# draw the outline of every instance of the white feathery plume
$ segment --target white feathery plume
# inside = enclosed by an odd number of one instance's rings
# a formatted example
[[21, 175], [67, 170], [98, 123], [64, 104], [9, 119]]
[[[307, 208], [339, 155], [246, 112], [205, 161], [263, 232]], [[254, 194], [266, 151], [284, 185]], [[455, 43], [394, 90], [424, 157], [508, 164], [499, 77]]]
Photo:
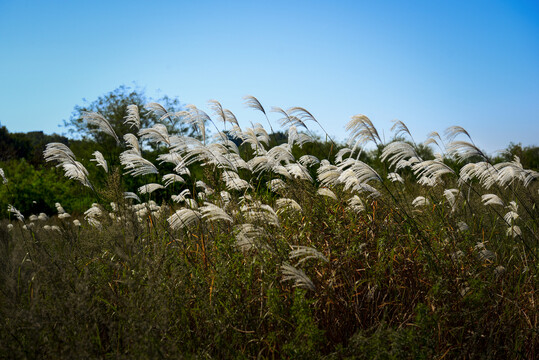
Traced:
[[140, 199], [136, 193], [130, 192], [124, 192], [124, 198], [127, 199], [131, 199], [135, 200], [140, 203]]
[[349, 205], [349, 209], [357, 213], [363, 212], [365, 209], [365, 207], [361, 199], [356, 195], [355, 195], [352, 197], [347, 201]]
[[316, 123], [321, 127], [321, 125], [318, 121], [309, 111], [302, 107], [292, 107], [287, 110], [288, 115], [289, 114], [290, 118], [295, 118], [299, 119], [301, 123], [305, 124], [308, 121], [312, 121]]
[[438, 132], [434, 131], [430, 133], [429, 132], [427, 140], [423, 143], [426, 146], [432, 143], [433, 143], [439, 146], [438, 142], [436, 140], [437, 137], [443, 145], [443, 141], [441, 137]]
[[382, 194], [375, 188], [367, 184], [359, 184], [361, 185], [357, 188], [355, 190], [359, 192], [368, 192], [370, 198], [378, 198], [382, 196]]
[[399, 161], [414, 158], [420, 159], [412, 145], [402, 141], [395, 141], [385, 146], [382, 152], [381, 160], [384, 161], [389, 158], [389, 162], [391, 167], [396, 166]]
[[40, 213], [38, 217], [38, 220], [41, 221], [45, 221], [49, 220], [49, 217], [44, 213]]
[[510, 211], [518, 212], [518, 205], [515, 201], [511, 201], [508, 203], [510, 204], [505, 207], [509, 209], [510, 209]]
[[237, 173], [232, 171], [228, 171], [226, 170], [222, 172], [222, 177], [225, 182], [227, 189], [233, 191], [231, 190], [243, 191], [251, 187], [249, 183], [245, 180], [241, 179]]
[[445, 174], [454, 174], [454, 171], [447, 165], [438, 159], [433, 160], [428, 160], [417, 163], [412, 166], [412, 170], [417, 177], [425, 177], [432, 181], [435, 185], [440, 178], [441, 180], [441, 176]]
[[16, 209], [13, 205], [9, 204], [8, 207], [7, 211], [13, 213], [18, 220], [22, 222], [24, 221], [24, 217], [20, 211]]
[[277, 107], [272, 107], [272, 112], [276, 112], [281, 114], [284, 117], [278, 120], [281, 126], [283, 127], [290, 126], [294, 126], [298, 127], [299, 126], [303, 127], [307, 129], [307, 127], [305, 123], [299, 118], [286, 112], [286, 111], [281, 108]]
[[177, 211], [171, 216], [167, 220], [170, 226], [174, 230], [178, 230], [186, 227], [198, 222], [201, 218], [201, 213], [195, 210], [185, 208]]
[[510, 211], [506, 213], [504, 217], [504, 221], [508, 224], [512, 224], [519, 216], [517, 212], [513, 211]]
[[507, 236], [511, 236], [514, 238], [517, 236], [521, 236], [522, 234], [520, 227], [516, 225], [513, 225], [509, 227], [506, 232]]
[[260, 240], [267, 235], [263, 229], [252, 224], [245, 223], [235, 227], [236, 246], [244, 251], [248, 251], [252, 249], [260, 248], [264, 248], [269, 249], [267, 245], [263, 244]]
[[323, 160], [320, 167], [317, 169], [318, 179], [322, 186], [336, 186], [339, 182], [339, 178], [343, 171], [338, 167], [329, 163], [325, 160]]
[[156, 190], [161, 189], [165, 188], [164, 187], [163, 185], [154, 183], [150, 183], [142, 186], [138, 188], [138, 192], [141, 194], [150, 194]]
[[108, 172], [108, 168], [106, 160], [105, 161], [104, 157], [101, 152], [97, 151], [91, 154], [96, 158], [89, 160], [97, 162], [97, 166], [101, 166], [105, 171], [107, 174]]
[[154, 114], [157, 116], [164, 116], [166, 113], [167, 115], [167, 111], [161, 104], [154, 102], [150, 102], [144, 106], [148, 111], [150, 114]]
[[308, 246], [292, 245], [292, 250], [289, 254], [289, 259], [291, 260], [297, 258], [302, 258], [297, 262], [296, 266], [298, 266], [304, 262], [310, 259], [317, 259], [321, 260], [325, 262], [329, 262], [327, 258], [320, 252], [313, 248]]
[[224, 109], [225, 116], [228, 122], [232, 124], [233, 126], [229, 133], [236, 134], [241, 133], [241, 128], [237, 119], [235, 115], [230, 110], [226, 109]]
[[216, 100], [210, 100], [208, 101], [210, 109], [212, 109], [213, 110], [215, 115], [218, 116], [223, 123], [224, 124], [226, 124], [227, 118], [227, 117], [221, 104]]
[[410, 167], [410, 169], [413, 165], [418, 163], [422, 161], [420, 158], [414, 156], [414, 157], [409, 158], [408, 160], [402, 159], [398, 161], [395, 165], [395, 171], [399, 171], [398, 170]]
[[505, 206], [504, 202], [498, 196], [494, 194], [483, 194], [481, 198], [482, 201], [485, 206], [490, 205], [498, 205]]
[[175, 182], [184, 183], [185, 183], [185, 181], [181, 176], [174, 174], [168, 174], [163, 176], [162, 180], [164, 183], [166, 188], [167, 187]]
[[453, 156], [459, 161], [464, 161], [472, 157], [477, 156], [484, 160], [488, 159], [486, 155], [478, 148], [473, 144], [469, 142], [463, 141], [453, 141], [448, 145], [447, 150], [449, 154]]
[[55, 206], [59, 215], [60, 214], [66, 213], [66, 212], [60, 203], [56, 202], [55, 205]]
[[312, 155], [307, 155], [309, 154], [301, 156], [298, 160], [298, 162], [305, 167], [309, 167], [320, 164], [320, 160], [316, 157]]
[[189, 189], [185, 189], [177, 195], [172, 195], [171, 198], [174, 202], [182, 202], [186, 201], [188, 196], [191, 196]]
[[463, 166], [460, 170], [458, 183], [461, 185], [468, 182], [474, 178], [479, 179], [480, 183], [488, 190], [495, 182], [496, 176], [497, 176], [495, 168], [487, 162], [478, 162], [476, 163], [470, 163]]
[[404, 183], [404, 181], [402, 177], [397, 173], [389, 173], [387, 177], [391, 182], [397, 182]]
[[444, 191], [444, 195], [451, 207], [451, 212], [455, 212], [457, 205], [457, 201], [460, 194], [460, 190], [458, 189], [447, 189], [445, 190]]
[[94, 203], [91, 208], [84, 212], [84, 217], [87, 222], [92, 226], [96, 228], [100, 228], [102, 227], [101, 223], [98, 219], [102, 214], [102, 212], [98, 204]]
[[0, 169], [0, 177], [2, 178], [3, 184], [7, 184], [8, 181], [6, 177], [5, 176], [4, 170], [1, 167]]
[[145, 159], [138, 153], [132, 150], [126, 150], [120, 154], [120, 161], [123, 166], [125, 166], [126, 174], [129, 174], [133, 176], [137, 176], [151, 174], [157, 174], [158, 170], [153, 163]]
[[277, 164], [275, 164], [271, 166], [271, 169], [275, 174], [284, 176], [285, 177], [288, 179], [292, 179], [292, 176], [284, 166]]
[[514, 160], [511, 162], [505, 162], [494, 165], [494, 167], [497, 171], [496, 182], [501, 186], [505, 187], [512, 184], [516, 180], [520, 180], [525, 184], [528, 171], [524, 170], [521, 164], [518, 156], [514, 156]]
[[527, 187], [534, 181], [539, 180], [539, 172], [532, 170], [524, 170], [526, 174], [524, 180], [524, 186]]
[[259, 142], [263, 143], [267, 146], [269, 146], [270, 140], [269, 134], [267, 132], [263, 126], [259, 123], [255, 123], [254, 126], [253, 130], [257, 137], [259, 141]]
[[75, 156], [73, 152], [65, 144], [59, 143], [50, 143], [46, 145], [46, 148], [43, 153], [44, 157], [46, 161], [56, 161], [60, 163], [69, 162], [74, 162]]
[[195, 127], [203, 139], [203, 143], [207, 142], [206, 141], [206, 122], [211, 121], [211, 119], [204, 111], [200, 110], [194, 105], [187, 105], [186, 107], [188, 111], [186, 119], [186, 123], [191, 124]]
[[437, 185], [442, 182], [439, 179], [439, 178], [432, 177], [432, 178], [425, 176], [421, 176], [417, 182], [418, 185], [425, 186], [433, 187]]
[[155, 142], [156, 144], [163, 143], [169, 146], [171, 145], [170, 139], [167, 128], [165, 125], [157, 123], [150, 128], [142, 129], [138, 132], [138, 136], [139, 136], [141, 140], [147, 140], [151, 142]]
[[253, 171], [250, 165], [237, 154], [235, 153], [230, 152], [224, 155], [227, 160], [227, 164], [226, 162], [225, 165], [229, 164], [228, 168], [244, 169], [249, 171]]
[[317, 192], [318, 195], [329, 197], [335, 200], [336, 201], [338, 200], [337, 197], [334, 192], [327, 188], [319, 188]]
[[82, 119], [85, 120], [88, 124], [96, 126], [98, 129], [114, 138], [119, 145], [120, 141], [113, 128], [109, 121], [104, 117], [100, 114], [95, 112], [82, 112]]
[[274, 160], [269, 158], [268, 156], [259, 155], [254, 157], [248, 161], [248, 165], [252, 170], [252, 171], [256, 173], [259, 172], [267, 171], [271, 169], [276, 165]]
[[291, 126], [288, 130], [288, 144], [292, 147], [296, 144], [301, 148], [302, 148], [304, 144], [308, 143], [313, 142], [314, 139], [310, 136], [304, 133], [302, 133], [298, 132], [296, 126]]
[[75, 160], [75, 156], [71, 150], [65, 145], [61, 143], [48, 143], [43, 153], [44, 157], [46, 161], [57, 161], [58, 163], [57, 167], [61, 166], [64, 169], [66, 177], [80, 181], [85, 186], [93, 188], [88, 178], [88, 172], [84, 166], [79, 162]]
[[359, 160], [348, 158], [342, 162], [339, 166], [343, 170], [349, 166], [353, 171], [358, 180], [361, 184], [365, 184], [372, 180], [383, 182], [383, 181], [379, 174], [371, 167], [365, 163]]
[[235, 154], [239, 154], [239, 149], [235, 143], [229, 138], [230, 134], [220, 131], [219, 131], [211, 137], [217, 142], [222, 143], [223, 146], [229, 151], [231, 151], [235, 153]]
[[445, 130], [445, 135], [448, 140], [450, 142], [454, 140], [459, 134], [463, 134], [466, 135], [471, 141], [471, 137], [467, 131], [463, 128], [459, 126], [451, 126]]
[[422, 196], [418, 196], [412, 201], [412, 205], [415, 207], [422, 206], [426, 206], [430, 204], [430, 201], [426, 198]]
[[141, 125], [140, 120], [139, 110], [137, 105], [132, 104], [127, 106], [127, 114], [124, 121], [124, 124], [128, 125], [132, 128], [133, 127], [139, 129]]
[[168, 135], [168, 131], [166, 126], [162, 124], [155, 124], [150, 128], [144, 129], [140, 129], [138, 133], [140, 140], [147, 140], [151, 142], [155, 142], [156, 144], [163, 143], [170, 146], [170, 136]]
[[259, 139], [259, 138], [253, 129], [249, 128], [248, 128], [241, 134], [242, 144], [246, 143], [250, 144], [251, 148], [256, 154], [260, 154], [265, 153], [265, 148], [261, 141], [264, 139]]
[[276, 213], [279, 214], [279, 215], [288, 210], [296, 211], [301, 213], [302, 212], [302, 208], [301, 207], [295, 200], [287, 198], [280, 198], [276, 200], [275, 204], [278, 209]]
[[249, 95], [243, 97], [243, 98], [245, 101], [245, 105], [249, 108], [250, 108], [261, 111], [264, 115], [267, 115], [265, 110], [261, 104], [258, 100], [258, 99], [253, 96]]
[[351, 157], [352, 153], [352, 149], [346, 147], [340, 150], [339, 150], [335, 156], [335, 159], [336, 163], [340, 163], [343, 162], [343, 159], [345, 155], [350, 154]]
[[282, 282], [291, 280], [294, 281], [294, 287], [298, 287], [310, 290], [315, 291], [315, 285], [305, 273], [300, 269], [294, 267], [287, 263], [283, 263], [281, 267], [281, 271], [283, 276]]
[[278, 191], [286, 188], [286, 185], [284, 181], [280, 179], [273, 179], [269, 181], [268, 181], [267, 185], [269, 189], [273, 192], [278, 192]]
[[431, 144], [435, 144], [439, 146], [438, 142], [433, 138], [430, 137], [426, 139], [423, 143], [424, 146], [427, 146]]
[[213, 194], [214, 192], [214, 190], [203, 181], [201, 180], [197, 180], [195, 184], [196, 188], [200, 188], [204, 190], [203, 191], [209, 195]]
[[339, 184], [344, 184], [344, 191], [353, 190], [359, 191], [362, 185], [360, 181], [353, 170], [354, 169], [347, 169], [342, 172], [337, 180]]
[[140, 155], [141, 154], [140, 147], [138, 139], [134, 134], [128, 133], [123, 136], [124, 141], [131, 151], [136, 153]]
[[474, 248], [478, 253], [478, 257], [482, 260], [487, 261], [492, 261], [496, 259], [496, 255], [493, 251], [487, 250], [483, 242], [478, 242]]
[[394, 123], [392, 127], [391, 126], [391, 131], [395, 131], [395, 137], [398, 137], [400, 133], [404, 133], [408, 134], [413, 140], [411, 133], [406, 125], [402, 121], [398, 120], [393, 120]]
[[[189, 175], [189, 171], [187, 167], [185, 166], [184, 165], [184, 161], [182, 157], [179, 153], [172, 151], [168, 153], [160, 154], [157, 158], [157, 162], [158, 160], [160, 165], [164, 163], [170, 163], [174, 165], [180, 169], [186, 169], [186, 172], [182, 172], [185, 174]], [[176, 171], [180, 174], [182, 174], [183, 173]]]
[[462, 232], [468, 231], [469, 227], [467, 223], [463, 221], [459, 221], [457, 224], [458, 229]]
[[223, 191], [220, 192], [220, 196], [222, 200], [225, 204], [229, 204], [232, 200], [232, 197], [229, 192], [223, 190]]
[[209, 202], [205, 202], [203, 206], [199, 209], [203, 219], [210, 221], [214, 221], [221, 220], [233, 223], [233, 218], [229, 215], [221, 208]]
[[350, 133], [348, 143], [351, 147], [353, 145], [354, 147], [361, 146], [369, 141], [371, 141], [377, 144], [381, 142], [380, 138], [376, 129], [369, 118], [364, 115], [354, 115], [351, 119], [346, 126], [346, 131]]
[[241, 210], [246, 217], [251, 221], [257, 221], [265, 223], [270, 225], [279, 226], [279, 222], [278, 217], [274, 210], [269, 205], [263, 204], [256, 203], [249, 205], [242, 205]]
[[284, 166], [288, 173], [297, 179], [304, 180], [311, 182], [313, 182], [313, 180], [309, 172], [304, 166], [299, 163], [294, 163], [290, 164], [287, 164]]

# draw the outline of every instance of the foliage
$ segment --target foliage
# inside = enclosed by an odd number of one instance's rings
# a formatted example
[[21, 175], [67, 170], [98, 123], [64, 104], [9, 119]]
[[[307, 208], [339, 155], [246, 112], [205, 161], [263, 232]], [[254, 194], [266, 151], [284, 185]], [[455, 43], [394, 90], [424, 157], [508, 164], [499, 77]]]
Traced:
[[[90, 139], [99, 145], [94, 148], [109, 156], [108, 160], [116, 160], [118, 153], [115, 139], [108, 134], [99, 131], [99, 127], [87, 121], [83, 116], [87, 113], [99, 113], [109, 122], [118, 138], [122, 139], [123, 135], [130, 133], [137, 134], [138, 128], [131, 123], [127, 123], [125, 119], [129, 116], [128, 106], [135, 105], [140, 124], [139, 128], [148, 128], [156, 124], [163, 123], [171, 134], [192, 134], [189, 127], [181, 123], [177, 117], [170, 117], [165, 120], [161, 118], [163, 114], [146, 107], [150, 102], [143, 90], [120, 86], [114, 90], [101, 96], [89, 103], [75, 106], [73, 113], [68, 121], [64, 121], [64, 125], [71, 135], [84, 139]], [[158, 100], [167, 112], [176, 113], [180, 111], [180, 103], [178, 99], [166, 96]]]
[[[233, 144], [228, 135], [207, 143], [202, 122], [198, 127], [201, 139], [173, 134], [152, 159], [136, 145], [140, 138], [119, 146], [121, 168], [87, 170], [61, 145], [48, 146], [47, 161], [61, 163], [69, 176], [75, 170], [94, 202], [82, 218], [67, 214], [60, 208], [48, 219], [20, 215], [14, 207], [9, 207], [14, 219], [0, 224], [0, 356], [16, 358], [162, 357], [249, 358], [534, 358], [538, 355], [536, 296], [539, 219], [539, 174], [514, 160], [494, 164], [475, 146], [463, 128], [449, 128], [443, 147], [449, 151], [436, 157], [410, 137], [382, 143], [373, 124], [364, 116], [355, 116], [349, 124], [350, 137], [347, 144], [330, 151], [327, 159], [302, 152], [317, 140], [290, 127], [312, 119], [306, 109], [294, 108], [285, 113], [289, 128], [285, 136], [276, 133], [274, 139], [258, 125], [250, 129], [228, 128], [241, 143]], [[6, 171], [10, 196], [14, 173]], [[366, 153], [360, 149], [373, 141], [375, 150]], [[261, 112], [262, 106], [249, 97], [249, 103]], [[192, 116], [181, 120], [192, 125]]]

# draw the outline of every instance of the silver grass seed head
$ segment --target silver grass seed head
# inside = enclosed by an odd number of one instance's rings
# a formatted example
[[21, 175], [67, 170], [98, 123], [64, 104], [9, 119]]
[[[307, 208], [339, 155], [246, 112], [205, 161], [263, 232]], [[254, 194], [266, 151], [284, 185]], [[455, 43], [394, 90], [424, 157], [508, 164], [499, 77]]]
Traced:
[[101, 152], [97, 151], [91, 154], [94, 155], [94, 159], [89, 160], [91, 161], [95, 161], [97, 164], [97, 166], [101, 166], [105, 171], [107, 174], [108, 172], [108, 167], [107, 162]]
[[315, 286], [311, 279], [307, 276], [303, 270], [295, 268], [295, 267], [287, 263], [283, 263], [281, 266], [281, 270], [283, 277], [282, 282], [289, 281], [294, 281], [294, 287], [304, 288], [308, 290], [315, 291]]
[[98, 113], [94, 112], [82, 112], [82, 119], [86, 121], [88, 124], [96, 126], [98, 130], [99, 130], [111, 136], [115, 139], [118, 144], [120, 144], [120, 141], [113, 128], [109, 121], [105, 117]]
[[317, 194], [323, 196], [328, 197], [336, 201], [338, 200], [338, 199], [334, 192], [331, 190], [327, 188], [320, 188], [317, 190]]
[[139, 110], [137, 105], [132, 104], [127, 106], [127, 114], [124, 121], [124, 124], [129, 125], [131, 128], [134, 127], [137, 129], [139, 129], [141, 125], [140, 120]]
[[8, 183], [8, 179], [6, 177], [3, 169], [1, 167], [0, 170], [0, 177], [2, 178], [2, 182], [3, 184], [7, 184]]
[[24, 221], [24, 217], [20, 211], [16, 209], [13, 205], [9, 204], [8, 207], [7, 211], [13, 213], [16, 218], [20, 221], [22, 222]]
[[154, 183], [150, 183], [142, 186], [138, 188], [138, 193], [143, 194], [150, 194], [156, 190], [161, 189], [165, 188], [164, 187], [163, 185]]
[[202, 216], [200, 212], [195, 210], [185, 208], [177, 211], [171, 216], [167, 220], [170, 226], [174, 230], [179, 230], [187, 227], [200, 221]]

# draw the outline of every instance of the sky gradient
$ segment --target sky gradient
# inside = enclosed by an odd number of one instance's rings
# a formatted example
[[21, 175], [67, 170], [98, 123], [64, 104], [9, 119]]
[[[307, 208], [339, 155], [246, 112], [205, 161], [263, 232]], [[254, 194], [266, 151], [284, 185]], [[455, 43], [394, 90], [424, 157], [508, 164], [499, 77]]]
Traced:
[[[255, 95], [266, 108], [300, 106], [309, 110], [338, 141], [346, 138], [345, 125], [354, 114], [366, 114], [388, 141], [393, 118], [405, 121], [417, 141], [423, 141], [430, 131], [443, 132], [448, 126], [459, 125], [467, 129], [478, 146], [490, 152], [505, 148], [510, 141], [539, 146], [539, 2], [511, 0], [501, 1], [228, 1], [0, 1], [0, 122], [11, 132], [42, 130], [48, 133], [66, 133], [62, 120], [68, 119], [75, 105], [90, 101], [122, 85], [142, 87], [149, 96], [166, 95], [179, 98], [183, 104], [193, 104], [209, 113], [207, 100], [216, 99], [237, 115], [240, 124], [248, 126], [249, 121], [266, 123], [261, 114], [245, 108], [242, 97], [246, 95]], [[269, 116], [276, 128], [278, 116], [274, 114]], [[321, 134], [313, 123], [312, 128]]]

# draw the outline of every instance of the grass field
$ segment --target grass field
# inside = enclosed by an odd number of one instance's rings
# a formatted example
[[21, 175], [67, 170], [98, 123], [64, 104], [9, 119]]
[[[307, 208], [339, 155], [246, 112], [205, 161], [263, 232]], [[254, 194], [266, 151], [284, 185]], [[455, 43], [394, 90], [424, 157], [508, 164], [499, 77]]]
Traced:
[[[10, 220], [2, 221], [0, 232], [0, 358], [227, 358], [430, 359], [434, 358], [531, 359], [539, 356], [537, 293], [539, 172], [523, 169], [518, 159], [493, 165], [461, 127], [452, 127], [442, 136], [434, 132], [425, 143], [416, 144], [403, 123], [395, 122], [395, 140], [384, 145], [369, 118], [356, 115], [347, 126], [349, 141], [345, 147], [331, 147], [326, 159], [293, 153], [312, 140], [310, 129], [319, 125], [309, 112], [298, 107], [281, 112], [288, 139], [278, 146], [259, 123], [242, 130], [234, 117], [214, 104], [225, 132], [214, 130], [212, 138], [205, 138], [213, 119], [194, 107], [181, 114], [160, 114], [164, 120], [175, 115], [197, 129], [197, 137], [170, 136], [163, 125], [137, 130], [137, 109], [132, 108], [126, 122], [133, 124], [133, 133], [120, 138], [98, 114], [87, 114], [87, 120], [115, 138], [126, 149], [119, 158], [121, 166], [111, 166], [99, 152], [88, 166], [100, 166], [107, 186], [97, 187], [82, 164], [64, 144], [49, 144], [43, 156], [94, 193], [96, 203], [82, 215], [70, 214], [57, 203], [58, 214], [21, 215], [12, 203]], [[159, 144], [163, 152], [154, 163], [142, 156], [149, 143]], [[142, 177], [148, 184], [136, 189], [125, 188], [125, 177]], [[428, 145], [440, 153], [426, 159], [421, 156]], [[362, 161], [366, 146], [373, 147], [369, 163]], [[265, 113], [264, 108], [252, 97], [248, 104]], [[1, 186], [11, 186], [8, 177]]]

